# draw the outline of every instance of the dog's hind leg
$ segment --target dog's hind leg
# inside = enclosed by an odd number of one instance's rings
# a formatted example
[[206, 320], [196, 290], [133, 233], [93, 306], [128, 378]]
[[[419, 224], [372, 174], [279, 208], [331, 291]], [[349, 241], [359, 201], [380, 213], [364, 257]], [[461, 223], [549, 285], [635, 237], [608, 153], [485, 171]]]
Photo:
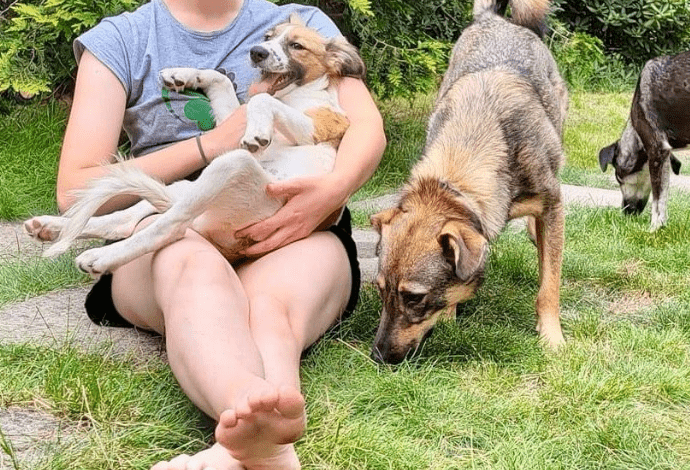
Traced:
[[[159, 212], [147, 201], [142, 201], [126, 209], [101, 216], [92, 217], [77, 238], [82, 239], [92, 238], [110, 240], [117, 240], [128, 237], [132, 234], [137, 224], [146, 216]], [[56, 240], [62, 231], [69, 223], [69, 217], [45, 215], [31, 218], [24, 222], [24, 229], [30, 236], [38, 241], [47, 242]]]
[[[151, 224], [122, 241], [86, 251], [77, 257], [76, 262], [79, 268], [95, 277], [115, 269], [147, 253], [153, 252], [182, 238], [189, 227], [198, 228], [194, 220], [206, 213], [216, 213], [217, 217], [211, 219], [241, 223], [248, 223], [257, 217], [265, 216], [262, 206], [257, 208], [256, 203], [266, 203], [265, 185], [271, 181], [250, 153], [244, 150], [235, 150], [216, 158], [174, 203]], [[280, 201], [272, 199], [273, 205], [271, 210], [275, 212], [281, 205]], [[234, 212], [239, 212], [246, 215], [240, 217]]]
[[559, 316], [559, 307], [562, 253], [564, 242], [564, 215], [562, 204], [559, 199], [558, 201], [546, 206], [543, 212], [535, 218], [536, 240], [539, 262], [539, 290], [536, 302], [537, 324], [537, 330], [539, 334], [551, 347], [555, 348], [564, 342]]

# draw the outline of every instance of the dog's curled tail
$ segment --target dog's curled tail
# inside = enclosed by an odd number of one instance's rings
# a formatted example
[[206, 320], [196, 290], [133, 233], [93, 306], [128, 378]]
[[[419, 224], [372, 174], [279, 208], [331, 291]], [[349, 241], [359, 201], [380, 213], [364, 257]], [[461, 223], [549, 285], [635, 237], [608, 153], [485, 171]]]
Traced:
[[119, 165], [112, 165], [108, 170], [108, 174], [91, 182], [86, 189], [75, 191], [76, 201], [64, 215], [69, 221], [67, 225], [61, 232], [56, 242], [42, 254], [46, 257], [54, 257], [66, 252], [82, 232], [90, 219], [100, 207], [114, 197], [122, 195], [131, 195], [138, 196], [152, 204], [158, 212], [165, 212], [173, 204], [173, 199], [164, 184], [135, 167], [126, 163]]
[[545, 29], [544, 22], [549, 10], [550, 4], [549, 0], [475, 0], [473, 10], [473, 16], [476, 19], [488, 13], [504, 15], [508, 4], [510, 4], [512, 21], [517, 24], [533, 31], [542, 36]]

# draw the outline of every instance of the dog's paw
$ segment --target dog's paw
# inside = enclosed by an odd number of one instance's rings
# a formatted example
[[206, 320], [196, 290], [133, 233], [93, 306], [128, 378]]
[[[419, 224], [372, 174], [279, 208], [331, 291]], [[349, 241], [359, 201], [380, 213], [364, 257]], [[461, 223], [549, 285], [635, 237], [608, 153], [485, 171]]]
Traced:
[[160, 71], [159, 75], [159, 79], [161, 86], [177, 92], [181, 92], [186, 88], [190, 88], [194, 89], [199, 88], [203, 88], [206, 84], [204, 71], [193, 68], [167, 68]]
[[654, 206], [652, 208], [650, 232], [654, 232], [664, 227], [667, 223], [668, 218], [666, 213], [662, 211], [656, 210]]
[[252, 153], [256, 153], [264, 150], [272, 143], [272, 132], [261, 131], [250, 128], [247, 131], [240, 142], [240, 147], [247, 150]]
[[75, 258], [75, 264], [79, 270], [91, 276], [92, 278], [97, 279], [102, 275], [111, 272], [115, 267], [113, 262], [108, 260], [109, 247], [101, 247], [85, 251]]
[[243, 138], [240, 144], [240, 148], [247, 150], [252, 153], [257, 153], [263, 150], [270, 145], [271, 141], [272, 140], [259, 137], [252, 138]]
[[52, 242], [58, 238], [65, 224], [66, 219], [58, 216], [38, 216], [27, 220], [24, 222], [23, 227], [26, 233], [35, 240], [42, 242]]

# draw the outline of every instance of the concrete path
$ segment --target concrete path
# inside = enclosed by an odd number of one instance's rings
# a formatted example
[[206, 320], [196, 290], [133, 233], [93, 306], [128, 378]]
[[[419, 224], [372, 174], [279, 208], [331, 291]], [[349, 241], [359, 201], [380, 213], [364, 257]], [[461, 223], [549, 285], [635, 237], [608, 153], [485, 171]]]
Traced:
[[[72, 344], [86, 351], [115, 356], [134, 361], [147, 361], [157, 357], [162, 361], [166, 361], [163, 341], [159, 337], [131, 329], [96, 327], [86, 317], [83, 306], [88, 287], [78, 287], [61, 290], [7, 305], [0, 309], [0, 345], [27, 343], [58, 348], [65, 344]], [[63, 423], [54, 417], [37, 409], [11, 407], [0, 409], [0, 429], [11, 443], [20, 462], [20, 468], [32, 468], [31, 462], [40, 455], [42, 449], [77, 436], [78, 430], [69, 423]], [[25, 261], [40, 255], [42, 248], [25, 235], [18, 224], [0, 223], [0, 262]], [[562, 189], [566, 206], [578, 205], [593, 206], [621, 206], [620, 191], [564, 185]], [[363, 282], [370, 282], [375, 275], [377, 264], [375, 249], [379, 236], [373, 231], [357, 229], [353, 233], [357, 243], [360, 263], [363, 273]], [[352, 203], [350, 207], [374, 212], [395, 205], [397, 196], [389, 195], [374, 199]], [[690, 176], [673, 176], [671, 186], [690, 192]], [[14, 468], [12, 460], [0, 450], [0, 470], [9, 470]], [[690, 151], [685, 151], [680, 155], [686, 163], [690, 159]]]

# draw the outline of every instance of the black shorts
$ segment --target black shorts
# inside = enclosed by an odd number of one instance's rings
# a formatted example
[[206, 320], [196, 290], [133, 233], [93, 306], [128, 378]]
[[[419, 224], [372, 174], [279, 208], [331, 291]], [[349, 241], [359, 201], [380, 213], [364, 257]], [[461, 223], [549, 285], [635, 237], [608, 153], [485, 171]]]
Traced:
[[[107, 274], [100, 277], [86, 296], [85, 307], [88, 317], [95, 323], [99, 325], [117, 327], [133, 327], [133, 325], [121, 316], [116, 310], [113, 302], [111, 289], [112, 275]], [[356, 245], [352, 237], [351, 219], [349, 211], [346, 207], [339, 222], [327, 229], [337, 236], [345, 248], [350, 262], [352, 277], [352, 284], [350, 297], [342, 319], [352, 313], [358, 301], [361, 276], [357, 256]]]

